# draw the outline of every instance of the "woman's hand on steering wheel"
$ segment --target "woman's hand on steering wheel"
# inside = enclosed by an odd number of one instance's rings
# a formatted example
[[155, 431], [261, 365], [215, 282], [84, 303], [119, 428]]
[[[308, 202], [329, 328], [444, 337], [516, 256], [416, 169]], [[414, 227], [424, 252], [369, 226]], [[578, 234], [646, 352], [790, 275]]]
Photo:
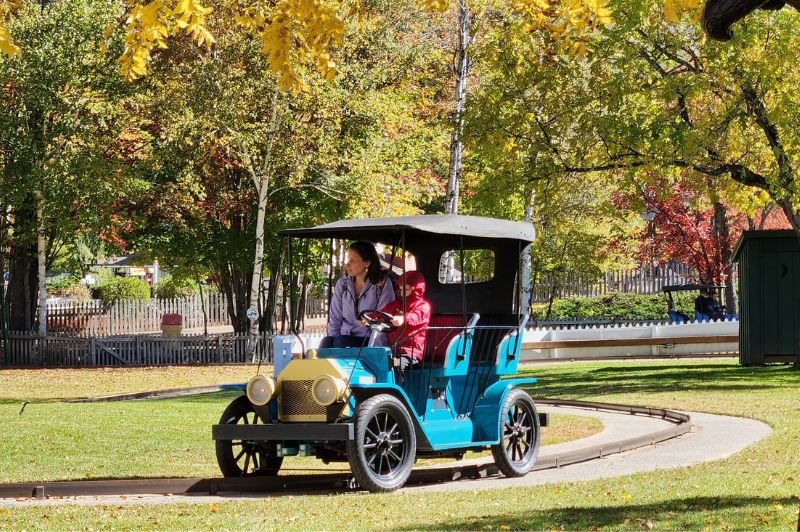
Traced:
[[367, 309], [359, 313], [358, 318], [366, 322], [368, 326], [382, 326], [382, 332], [393, 331], [396, 327], [392, 323], [394, 316], [388, 313], [374, 309]]

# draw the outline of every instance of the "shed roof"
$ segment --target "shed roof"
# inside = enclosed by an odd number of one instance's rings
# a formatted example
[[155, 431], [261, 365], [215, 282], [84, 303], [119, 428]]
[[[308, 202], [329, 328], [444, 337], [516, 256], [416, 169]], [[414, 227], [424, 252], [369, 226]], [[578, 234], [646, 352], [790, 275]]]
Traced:
[[742, 233], [735, 247], [731, 260], [733, 261], [737, 261], [745, 243], [750, 240], [759, 239], [793, 238], [798, 239], [800, 236], [793, 230], [789, 229], [787, 230], [751, 230], [742, 232]]

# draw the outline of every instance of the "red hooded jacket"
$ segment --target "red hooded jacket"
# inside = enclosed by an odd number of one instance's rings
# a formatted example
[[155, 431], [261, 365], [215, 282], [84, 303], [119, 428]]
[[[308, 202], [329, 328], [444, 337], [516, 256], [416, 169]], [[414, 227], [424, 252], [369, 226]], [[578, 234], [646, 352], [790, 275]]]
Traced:
[[394, 301], [385, 306], [382, 310], [393, 315], [404, 314], [405, 323], [388, 334], [390, 346], [397, 344], [395, 353], [411, 356], [417, 359], [422, 359], [424, 350], [427, 330], [431, 316], [431, 304], [423, 298], [426, 288], [425, 279], [421, 273], [416, 271], [408, 271], [397, 280], [398, 287], [405, 285], [412, 287], [412, 292], [406, 296], [405, 313], [403, 313], [403, 299], [402, 294]]

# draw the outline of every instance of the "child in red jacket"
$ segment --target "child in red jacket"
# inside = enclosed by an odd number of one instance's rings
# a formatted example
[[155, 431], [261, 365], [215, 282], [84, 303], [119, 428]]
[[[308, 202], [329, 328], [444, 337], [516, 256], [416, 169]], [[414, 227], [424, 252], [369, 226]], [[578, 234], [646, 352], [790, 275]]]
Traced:
[[[408, 271], [399, 278], [397, 282], [398, 298], [386, 306], [381, 310], [394, 316], [392, 324], [397, 328], [388, 334], [389, 338], [389, 345], [395, 345], [395, 352], [396, 366], [402, 371], [415, 361], [422, 360], [427, 330], [431, 315], [431, 304], [424, 299], [426, 284], [423, 275], [417, 271]], [[405, 296], [405, 313], [404, 311], [403, 296]]]

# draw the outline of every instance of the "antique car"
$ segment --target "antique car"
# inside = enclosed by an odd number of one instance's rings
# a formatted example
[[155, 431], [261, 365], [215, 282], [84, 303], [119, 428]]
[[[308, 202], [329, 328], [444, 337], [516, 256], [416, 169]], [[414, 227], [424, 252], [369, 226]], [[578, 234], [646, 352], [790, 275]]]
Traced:
[[[462, 215], [422, 215], [341, 221], [310, 228], [285, 230], [290, 268], [297, 239], [330, 239], [329, 248], [338, 240], [361, 240], [379, 244], [394, 257], [414, 256], [416, 268], [427, 280], [426, 298], [433, 308], [422, 358], [399, 376], [392, 364], [392, 346], [376, 346], [375, 338], [390, 327], [390, 316], [369, 308], [359, 314], [370, 324], [371, 334], [360, 347], [306, 349], [297, 333], [273, 338], [274, 375], [257, 374], [247, 383], [246, 394], [234, 399], [212, 430], [219, 467], [225, 476], [277, 475], [285, 456], [314, 456], [325, 462], [348, 462], [357, 485], [372, 492], [392, 491], [404, 485], [418, 457], [462, 457], [468, 451], [490, 450], [499, 469], [506, 476], [523, 476], [533, 468], [540, 445], [540, 426], [546, 424], [546, 416], [538, 414], [533, 400], [521, 386], [533, 385], [535, 378], [513, 378], [518, 366], [527, 313], [520, 307], [520, 260], [533, 238], [533, 228], [526, 223]], [[301, 353], [292, 354], [292, 347], [299, 344]]]

